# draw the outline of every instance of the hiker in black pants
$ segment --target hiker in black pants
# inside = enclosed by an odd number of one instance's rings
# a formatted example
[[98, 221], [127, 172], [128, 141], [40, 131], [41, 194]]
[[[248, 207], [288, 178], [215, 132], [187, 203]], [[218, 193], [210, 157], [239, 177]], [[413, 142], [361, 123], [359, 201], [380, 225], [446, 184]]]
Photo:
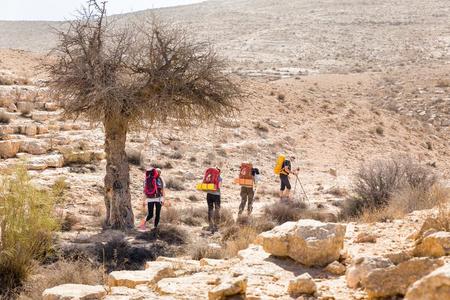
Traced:
[[[146, 218], [146, 222], [150, 221], [154, 216], [154, 212], [155, 210], [154, 229], [157, 229], [160, 219], [161, 209], [164, 202], [165, 190], [165, 185], [163, 180], [161, 176], [161, 169], [157, 168], [146, 172], [146, 179], [144, 182], [144, 187], [145, 201], [143, 204], [147, 203], [148, 213]], [[141, 229], [145, 229], [145, 223], [141, 225]]]
[[280, 200], [290, 200], [290, 194], [291, 186], [289, 178], [289, 175], [292, 174], [297, 175], [298, 173], [298, 168], [296, 171], [292, 171], [292, 169], [291, 162], [295, 160], [295, 156], [290, 156], [290, 160], [286, 160], [283, 162], [282, 167], [280, 174]]
[[[209, 227], [207, 228], [212, 232], [217, 231], [220, 220], [220, 212], [221, 198], [220, 185], [222, 181], [222, 179], [219, 174], [218, 183], [219, 181], [219, 188], [215, 191], [211, 191], [207, 193], [208, 216]], [[220, 168], [217, 168], [219, 171], [220, 172]]]

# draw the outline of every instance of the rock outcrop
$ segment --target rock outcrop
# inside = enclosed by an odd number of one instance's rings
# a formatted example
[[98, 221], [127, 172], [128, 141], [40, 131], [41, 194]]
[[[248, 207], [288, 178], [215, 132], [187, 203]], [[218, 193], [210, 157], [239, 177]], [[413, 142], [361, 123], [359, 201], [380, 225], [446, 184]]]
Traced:
[[262, 245], [265, 251], [273, 255], [281, 257], [289, 257], [306, 266], [324, 266], [338, 259], [343, 246], [345, 232], [346, 226], [342, 224], [330, 223], [324, 223], [314, 220], [301, 220], [297, 222], [287, 222], [274, 228], [270, 231], [262, 233], [257, 237], [257, 242]]
[[346, 274], [346, 279], [348, 287], [353, 288], [357, 288], [367, 277], [372, 270], [379, 268], [385, 268], [393, 265], [389, 259], [382, 257], [371, 257], [360, 257], [356, 258], [348, 268]]
[[291, 280], [290, 281], [288, 287], [288, 292], [291, 296], [296, 297], [306, 294], [306, 295], [310, 295], [314, 294], [317, 290], [317, 287], [312, 277], [307, 273], [305, 273]]
[[419, 240], [417, 244], [414, 249], [414, 255], [417, 256], [441, 257], [443, 256], [450, 255], [450, 232], [438, 231], [440, 232], [435, 232], [428, 235]]
[[409, 288], [406, 294], [405, 300], [437, 300], [450, 299], [450, 265], [449, 263], [437, 269], [431, 273], [417, 281]]
[[400, 263], [399, 265], [376, 269], [370, 272], [368, 276], [364, 279], [362, 283], [370, 299], [400, 295], [405, 295], [409, 287], [418, 280], [443, 265], [443, 261], [427, 258], [414, 258], [410, 260]]
[[79, 284], [64, 284], [59, 286], [48, 289], [43, 292], [43, 300], [75, 300], [102, 299], [107, 293], [106, 288], [100, 285], [94, 286], [85, 285]]

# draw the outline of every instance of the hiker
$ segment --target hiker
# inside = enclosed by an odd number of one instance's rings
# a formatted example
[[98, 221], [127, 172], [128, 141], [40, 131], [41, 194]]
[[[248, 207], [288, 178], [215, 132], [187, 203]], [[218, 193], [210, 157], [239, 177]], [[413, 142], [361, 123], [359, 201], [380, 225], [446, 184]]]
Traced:
[[164, 202], [165, 190], [165, 185], [163, 180], [161, 176], [161, 169], [157, 168], [152, 168], [146, 172], [146, 178], [144, 182], [144, 195], [143, 208], [147, 204], [148, 211], [147, 216], [145, 220], [141, 225], [141, 229], [145, 229], [145, 223], [149, 221], [153, 218], [154, 214], [154, 210], [156, 210], [155, 214], [154, 225], [154, 229], [157, 229], [160, 219], [160, 215], [162, 206]]
[[207, 169], [207, 174], [204, 175], [207, 177], [210, 170], [215, 172], [215, 176], [212, 176], [217, 178], [215, 184], [218, 187], [213, 191], [208, 191], [207, 193], [208, 217], [208, 221], [209, 225], [208, 230], [213, 232], [218, 230], [218, 225], [220, 221], [220, 213], [221, 197], [220, 186], [222, 179], [220, 175], [221, 171], [218, 167]]
[[[241, 190], [240, 194], [241, 198], [241, 202], [239, 207], [238, 216], [240, 216], [244, 210], [247, 203], [247, 215], [251, 215], [253, 208], [253, 202], [257, 183], [259, 180], [259, 170], [256, 168], [251, 167], [251, 180], [252, 184], [251, 186], [247, 185], [241, 185]], [[241, 167], [241, 175], [242, 173], [242, 165]]]
[[292, 174], [297, 175], [299, 170], [298, 168], [295, 172], [292, 169], [291, 162], [295, 161], [295, 156], [291, 156], [288, 160], [284, 160], [281, 167], [280, 176], [280, 184], [281, 182], [280, 191], [280, 200], [281, 200], [285, 199], [290, 200], [291, 195], [290, 197], [291, 186], [289, 178], [289, 175]]

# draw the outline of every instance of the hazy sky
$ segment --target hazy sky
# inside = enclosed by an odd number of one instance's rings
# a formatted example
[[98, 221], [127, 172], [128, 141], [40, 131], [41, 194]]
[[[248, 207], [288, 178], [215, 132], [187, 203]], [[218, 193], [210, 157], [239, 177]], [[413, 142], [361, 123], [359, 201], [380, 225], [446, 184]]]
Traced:
[[[86, 3], [86, 0], [0, 0], [0, 20], [62, 20], [69, 19], [74, 15], [74, 11], [78, 9], [84, 4]], [[153, 8], [179, 5], [202, 2], [202, 0], [108, 0], [108, 14], [115, 14]]]

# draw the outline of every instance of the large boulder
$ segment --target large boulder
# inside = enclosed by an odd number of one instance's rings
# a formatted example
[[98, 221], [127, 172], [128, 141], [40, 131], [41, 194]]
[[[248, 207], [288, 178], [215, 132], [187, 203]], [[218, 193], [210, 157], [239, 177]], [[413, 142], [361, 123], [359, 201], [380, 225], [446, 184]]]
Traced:
[[261, 233], [257, 238], [257, 242], [262, 245], [265, 251], [273, 255], [283, 257], [289, 257], [306, 266], [324, 266], [338, 259], [343, 246], [346, 225], [334, 223], [324, 223], [314, 220], [301, 220], [297, 222], [288, 222], [276, 227], [269, 231]]
[[48, 289], [43, 292], [43, 300], [91, 300], [102, 299], [107, 293], [105, 287], [99, 285], [93, 286], [78, 284], [65, 284]]
[[373, 270], [379, 268], [385, 268], [393, 265], [389, 259], [382, 257], [370, 256], [365, 257], [359, 257], [354, 259], [351, 264], [348, 268], [346, 274], [346, 279], [348, 287], [353, 288], [357, 288], [369, 274]]
[[297, 297], [304, 294], [310, 295], [314, 294], [317, 290], [317, 287], [313, 279], [308, 273], [305, 273], [289, 281], [288, 290], [289, 295], [294, 296], [292, 297]]
[[176, 277], [171, 263], [165, 262], [154, 262], [151, 264], [147, 264], [145, 270], [131, 271], [115, 271], [110, 273], [108, 277], [108, 285], [112, 287], [115, 286], [122, 286], [130, 288], [133, 288], [140, 284], [156, 284], [160, 280], [164, 278], [171, 277]]
[[241, 294], [245, 294], [247, 286], [247, 278], [244, 276], [241, 276], [227, 280], [226, 280], [212, 289], [208, 293], [208, 300], [219, 300], [226, 299], [227, 297]]
[[417, 281], [409, 288], [406, 294], [405, 300], [441, 300], [450, 299], [450, 262], [444, 266], [437, 269], [431, 273]]
[[423, 256], [438, 257], [445, 256], [450, 254], [450, 232], [440, 231], [439, 232], [435, 232], [428, 235], [423, 238], [424, 239], [419, 240], [417, 244], [414, 249], [414, 256]]
[[394, 296], [399, 295], [405, 295], [409, 287], [415, 282], [433, 271], [443, 265], [443, 261], [439, 260], [427, 258], [414, 258], [410, 260], [403, 262], [398, 265], [385, 268], [376, 269], [369, 273], [369, 274], [363, 281], [363, 285], [370, 299]]
[[0, 157], [3, 158], [11, 158], [15, 157], [18, 152], [20, 148], [21, 143], [18, 141], [8, 140], [4, 140], [6, 141], [0, 141]]

